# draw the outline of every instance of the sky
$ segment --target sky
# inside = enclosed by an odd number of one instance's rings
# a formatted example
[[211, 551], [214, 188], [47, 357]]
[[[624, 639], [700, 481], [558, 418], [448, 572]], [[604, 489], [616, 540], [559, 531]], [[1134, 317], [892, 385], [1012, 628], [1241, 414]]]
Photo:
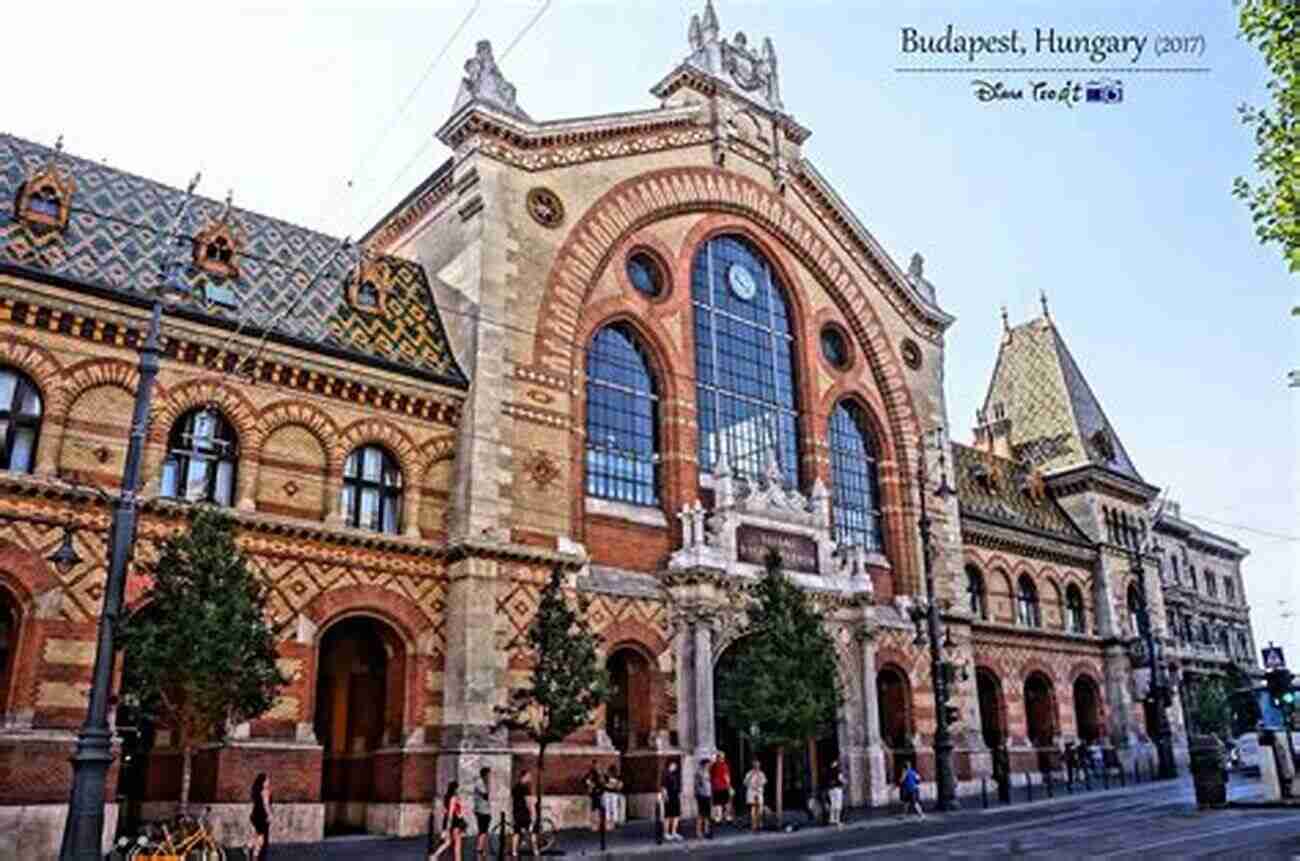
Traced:
[[[1251, 172], [1254, 141], [1235, 115], [1239, 103], [1265, 101], [1266, 71], [1258, 54], [1237, 37], [1232, 2], [999, 2], [893, 2], [716, 0], [722, 31], [776, 44], [785, 108], [813, 133], [803, 150], [900, 265], [920, 251], [943, 308], [957, 319], [947, 334], [946, 388], [953, 439], [966, 442], [991, 372], [1005, 304], [1013, 324], [1039, 314], [1039, 291], [1046, 291], [1053, 318], [1142, 476], [1181, 500], [1184, 517], [1250, 548], [1243, 570], [1258, 646], [1275, 639], [1300, 664], [1300, 598], [1296, 391], [1286, 388], [1286, 371], [1300, 365], [1291, 308], [1296, 286], [1276, 250], [1259, 247], [1247, 211], [1230, 193], [1233, 177]], [[179, 186], [202, 168], [200, 192], [219, 199], [231, 188], [237, 205], [338, 235], [358, 236], [450, 154], [432, 135], [449, 114], [464, 64], [479, 38], [489, 39], [524, 108], [538, 121], [653, 107], [648, 89], [687, 55], [687, 22], [704, 0], [429, 0], [424, 3], [61, 3], [56, 37], [50, 37], [48, 6], [18, 3], [4, 13], [9, 32], [46, 35], [5, 42], [10, 77], [1, 124], [9, 132], [49, 144], [62, 133], [69, 152]], [[1086, 58], [1034, 53], [1036, 27], [1062, 34], [1140, 35], [1148, 39], [1138, 65], [1163, 71], [1118, 73], [1124, 100], [1115, 105], [1033, 102], [1029, 82], [1084, 83], [1095, 73], [904, 73], [898, 67], [972, 66], [965, 56], [903, 55], [903, 28], [940, 36], [950, 23], [957, 34], [994, 35], [1017, 29], [1030, 54], [981, 57], [975, 66], [1092, 67]], [[1196, 56], [1154, 55], [1156, 36], [1203, 36]], [[979, 102], [975, 77], [1026, 90], [1022, 101]], [[1106, 68], [1130, 68], [1128, 54], [1107, 60]], [[1173, 66], [1207, 68], [1208, 72], [1170, 73]]]

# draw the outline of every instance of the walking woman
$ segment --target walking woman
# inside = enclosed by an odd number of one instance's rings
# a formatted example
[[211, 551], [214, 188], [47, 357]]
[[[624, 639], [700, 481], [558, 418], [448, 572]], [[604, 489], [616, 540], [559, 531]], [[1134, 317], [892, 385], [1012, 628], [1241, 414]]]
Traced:
[[661, 792], [664, 806], [665, 839], [669, 841], [678, 841], [683, 840], [678, 831], [679, 820], [681, 815], [681, 796], [682, 788], [681, 777], [676, 760], [669, 760], [662, 782]]
[[751, 819], [751, 830], [756, 833], [761, 829], [764, 804], [764, 792], [767, 779], [761, 768], [759, 759], [755, 757], [752, 761], [752, 766], [745, 776], [744, 781], [747, 803], [749, 807]]
[[266, 861], [269, 842], [271, 795], [269, 776], [265, 773], [259, 773], [253, 782], [250, 794], [252, 803], [252, 812], [250, 820], [254, 833], [253, 849], [249, 851], [249, 857], [255, 861]]
[[434, 849], [433, 844], [435, 832], [431, 815], [429, 846], [429, 861], [436, 861], [445, 849], [451, 848], [453, 861], [461, 861], [461, 850], [463, 838], [467, 829], [464, 806], [458, 795], [459, 786], [457, 781], [450, 781], [446, 794], [443, 799], [443, 829], [441, 833], [441, 843]]

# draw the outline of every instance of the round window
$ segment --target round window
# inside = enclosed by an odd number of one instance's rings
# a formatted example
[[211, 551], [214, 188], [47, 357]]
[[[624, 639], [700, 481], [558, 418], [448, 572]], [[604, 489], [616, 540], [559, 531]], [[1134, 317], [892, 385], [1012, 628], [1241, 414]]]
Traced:
[[838, 369], [845, 369], [850, 364], [850, 356], [849, 347], [844, 335], [837, 327], [828, 325], [822, 329], [820, 338], [822, 352], [825, 359], [830, 365]]
[[633, 254], [628, 258], [626, 266], [629, 280], [637, 291], [650, 298], [656, 298], [663, 294], [664, 286], [664, 276], [661, 268], [652, 256], [644, 252], [638, 252]]

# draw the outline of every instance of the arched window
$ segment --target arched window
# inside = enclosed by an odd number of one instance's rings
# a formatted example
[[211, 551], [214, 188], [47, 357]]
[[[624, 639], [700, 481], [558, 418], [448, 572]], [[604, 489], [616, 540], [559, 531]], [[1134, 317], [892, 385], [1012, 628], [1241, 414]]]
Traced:
[[1190, 645], [1195, 642], [1195, 637], [1192, 620], [1190, 616], [1184, 616], [1182, 620], [1183, 626], [1183, 640]]
[[1201, 626], [1201, 643], [1207, 646], [1211, 644], [1210, 629], [1208, 623], [1202, 621]]
[[1067, 626], [1071, 632], [1081, 634], [1086, 633], [1086, 619], [1083, 598], [1080, 590], [1075, 584], [1070, 584], [1066, 590], [1066, 604]]
[[1176, 555], [1171, 554], [1171, 561], [1174, 583], [1181, 583], [1181, 579], [1179, 567], [1179, 561]]
[[1019, 623], [1027, 627], [1037, 628], [1041, 627], [1041, 617], [1038, 596], [1036, 588], [1028, 575], [1023, 574], [1019, 577], [1016, 597]]
[[1205, 580], [1207, 593], [1212, 597], [1217, 597], [1217, 579], [1213, 571], [1207, 570], [1205, 573]]
[[699, 461], [701, 470], [710, 471], [723, 462], [737, 474], [753, 479], [761, 478], [774, 460], [787, 486], [798, 486], [799, 471], [798, 416], [795, 393], [793, 328], [784, 292], [770, 264], [743, 239], [723, 235], [704, 244], [694, 256], [691, 278], [696, 350], [697, 399], [699, 418]]
[[658, 392], [644, 350], [630, 327], [616, 323], [600, 329], [593, 338], [587, 355], [586, 472], [586, 493], [591, 496], [648, 506], [658, 505], [659, 442], [658, 437]]
[[1189, 566], [1191, 586], [1193, 591], [1199, 591], [1198, 575], [1194, 566]]
[[829, 422], [832, 469], [833, 520], [836, 541], [843, 546], [860, 546], [870, 551], [879, 552], [883, 550], [878, 469], [878, 449], [862, 408], [852, 401], [844, 401], [835, 408]]
[[43, 410], [41, 395], [32, 381], [26, 376], [10, 368], [0, 368], [0, 431], [3, 435], [3, 449], [0, 453], [0, 469], [30, 474], [34, 466]]
[[968, 565], [966, 568], [967, 588], [970, 610], [974, 618], [987, 619], [987, 595], [983, 576], [977, 568]]
[[169, 435], [167, 455], [163, 465], [161, 491], [162, 496], [194, 502], [207, 502], [222, 506], [232, 506], [235, 486], [238, 444], [234, 430], [221, 414], [213, 409], [205, 407], [193, 410], [181, 416], [173, 426]]
[[1224, 587], [1226, 599], [1231, 602], [1235, 600], [1235, 586], [1234, 582], [1230, 576], [1224, 576]]
[[370, 444], [354, 450], [345, 461], [341, 499], [341, 509], [347, 526], [396, 535], [400, 529], [403, 478], [395, 458], [381, 446]]
[[357, 305], [363, 308], [377, 308], [379, 305], [379, 291], [373, 282], [369, 281], [365, 281], [357, 288]]
[[880, 669], [876, 676], [877, 688], [877, 703], [881, 737], [885, 744], [894, 749], [904, 749], [908, 747], [912, 730], [910, 708], [910, 683], [905, 673], [898, 667], [890, 665]]
[[1141, 630], [1139, 624], [1140, 609], [1142, 605], [1141, 596], [1135, 584], [1130, 584], [1127, 591], [1127, 604], [1130, 629], [1134, 635], [1141, 635]]

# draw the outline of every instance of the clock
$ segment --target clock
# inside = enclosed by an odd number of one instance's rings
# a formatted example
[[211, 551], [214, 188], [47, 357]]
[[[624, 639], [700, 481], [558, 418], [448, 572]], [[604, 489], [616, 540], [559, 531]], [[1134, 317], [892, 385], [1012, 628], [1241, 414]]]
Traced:
[[727, 277], [733, 293], [743, 301], [749, 301], [754, 297], [757, 291], [757, 284], [752, 272], [740, 263], [733, 263], [728, 270]]

